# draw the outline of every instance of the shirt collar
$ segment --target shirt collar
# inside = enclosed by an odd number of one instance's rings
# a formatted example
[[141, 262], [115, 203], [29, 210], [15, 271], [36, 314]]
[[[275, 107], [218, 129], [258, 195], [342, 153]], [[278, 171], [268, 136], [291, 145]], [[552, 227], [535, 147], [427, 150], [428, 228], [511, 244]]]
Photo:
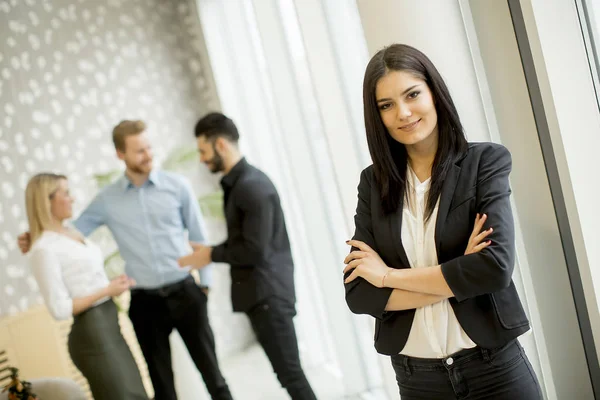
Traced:
[[[160, 178], [159, 174], [157, 170], [153, 169], [150, 173], [147, 182], [143, 184], [150, 183], [157, 187], [161, 186], [160, 185]], [[125, 191], [131, 188], [136, 187], [135, 186], [130, 180], [125, 173], [124, 173], [121, 179], [121, 180], [120, 184], [123, 190], [124, 191]]]
[[424, 192], [430, 189], [431, 182], [431, 177], [430, 177], [422, 183], [417, 176], [413, 169], [408, 164], [407, 169], [407, 181], [410, 187], [414, 190], [418, 192]]
[[239, 178], [247, 169], [249, 165], [244, 156], [230, 171], [230, 172], [221, 179], [221, 183], [222, 187], [232, 188], [236, 182]]

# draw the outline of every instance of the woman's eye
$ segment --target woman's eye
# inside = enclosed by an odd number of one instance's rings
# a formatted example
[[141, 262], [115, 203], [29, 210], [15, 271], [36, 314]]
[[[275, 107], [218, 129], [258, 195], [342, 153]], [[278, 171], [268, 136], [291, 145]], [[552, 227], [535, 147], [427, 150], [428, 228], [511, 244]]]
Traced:
[[389, 108], [390, 106], [390, 104], [382, 104], [384, 105], [380, 105], [379, 108], [381, 110], [385, 110]]
[[409, 93], [408, 97], [412, 99], [417, 98], [420, 93], [419, 91], [415, 91], [410, 93]]

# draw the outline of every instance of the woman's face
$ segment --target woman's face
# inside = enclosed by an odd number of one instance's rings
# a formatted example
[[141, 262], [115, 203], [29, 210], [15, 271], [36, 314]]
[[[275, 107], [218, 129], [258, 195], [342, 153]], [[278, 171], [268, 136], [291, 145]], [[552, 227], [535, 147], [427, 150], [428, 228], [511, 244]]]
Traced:
[[403, 71], [391, 71], [378, 80], [376, 87], [376, 101], [382, 121], [392, 138], [406, 146], [412, 146], [433, 139], [437, 139], [437, 114], [432, 94], [426, 82], [409, 72]]
[[54, 217], [60, 221], [71, 218], [72, 214], [72, 205], [74, 200], [69, 191], [68, 182], [64, 179], [59, 180], [59, 185], [56, 191], [52, 194], [50, 198], [51, 212]]

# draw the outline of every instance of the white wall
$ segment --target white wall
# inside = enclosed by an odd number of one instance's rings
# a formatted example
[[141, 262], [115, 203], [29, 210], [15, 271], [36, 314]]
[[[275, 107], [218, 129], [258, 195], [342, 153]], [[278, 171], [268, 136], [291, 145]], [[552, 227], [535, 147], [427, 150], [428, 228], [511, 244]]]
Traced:
[[[213, 84], [194, 1], [186, 0], [171, 2], [140, 0], [115, 0], [108, 2], [79, 2], [56, 0], [50, 2], [0, 1], [0, 316], [18, 313], [42, 301], [26, 260], [16, 247], [16, 235], [27, 229], [24, 201], [25, 184], [34, 173], [52, 171], [68, 175], [76, 199], [75, 216], [88, 204], [98, 190], [93, 175], [123, 167], [115, 155], [111, 139], [112, 127], [123, 119], [146, 119], [158, 163], [179, 145], [194, 148], [193, 125], [206, 110], [216, 109], [219, 103]], [[220, 357], [237, 352], [253, 340], [247, 321], [231, 312], [227, 269], [221, 265], [215, 275], [215, 287], [210, 296], [209, 311]], [[173, 355], [180, 396], [198, 399], [204, 385], [178, 335], [173, 335]], [[218, 183], [198, 163], [187, 171], [198, 194], [218, 189]], [[213, 237], [222, 236], [222, 221], [209, 221]], [[112, 243], [106, 243], [105, 252], [111, 251]]]

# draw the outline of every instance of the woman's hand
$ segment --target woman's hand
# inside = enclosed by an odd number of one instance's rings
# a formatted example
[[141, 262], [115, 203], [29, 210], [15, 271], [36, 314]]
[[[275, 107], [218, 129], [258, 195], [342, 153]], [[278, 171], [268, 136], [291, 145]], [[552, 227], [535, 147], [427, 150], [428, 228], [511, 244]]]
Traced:
[[344, 262], [346, 266], [344, 270], [344, 274], [354, 269], [350, 275], [344, 282], [348, 283], [360, 276], [374, 286], [379, 288], [383, 287], [385, 275], [393, 269], [388, 267], [377, 253], [368, 245], [361, 241], [353, 240], [346, 241], [346, 243], [359, 249], [359, 251], [353, 251], [345, 258]]
[[[361, 277], [376, 287], [381, 288], [385, 286], [385, 278], [389, 272], [394, 270], [385, 264], [379, 255], [369, 246], [361, 241], [351, 240], [346, 243], [359, 249], [359, 250], [351, 252], [344, 260], [345, 265], [344, 274], [352, 270], [352, 272], [344, 282], [348, 283], [359, 277]], [[477, 214], [473, 230], [469, 239], [465, 255], [479, 252], [491, 244], [491, 240], [485, 241], [483, 240], [493, 232], [493, 227], [481, 232], [487, 217], [486, 213], [482, 215]]]
[[107, 294], [111, 297], [115, 297], [120, 295], [127, 290], [128, 290], [135, 285], [135, 281], [131, 278], [123, 274], [112, 280], [110, 282], [107, 288]]
[[489, 246], [492, 242], [490, 240], [486, 241], [483, 241], [487, 236], [493, 232], [493, 228], [490, 228], [482, 232], [481, 230], [487, 218], [486, 214], [481, 215], [477, 213], [473, 231], [469, 239], [467, 247], [464, 254], [466, 255], [478, 252]]

